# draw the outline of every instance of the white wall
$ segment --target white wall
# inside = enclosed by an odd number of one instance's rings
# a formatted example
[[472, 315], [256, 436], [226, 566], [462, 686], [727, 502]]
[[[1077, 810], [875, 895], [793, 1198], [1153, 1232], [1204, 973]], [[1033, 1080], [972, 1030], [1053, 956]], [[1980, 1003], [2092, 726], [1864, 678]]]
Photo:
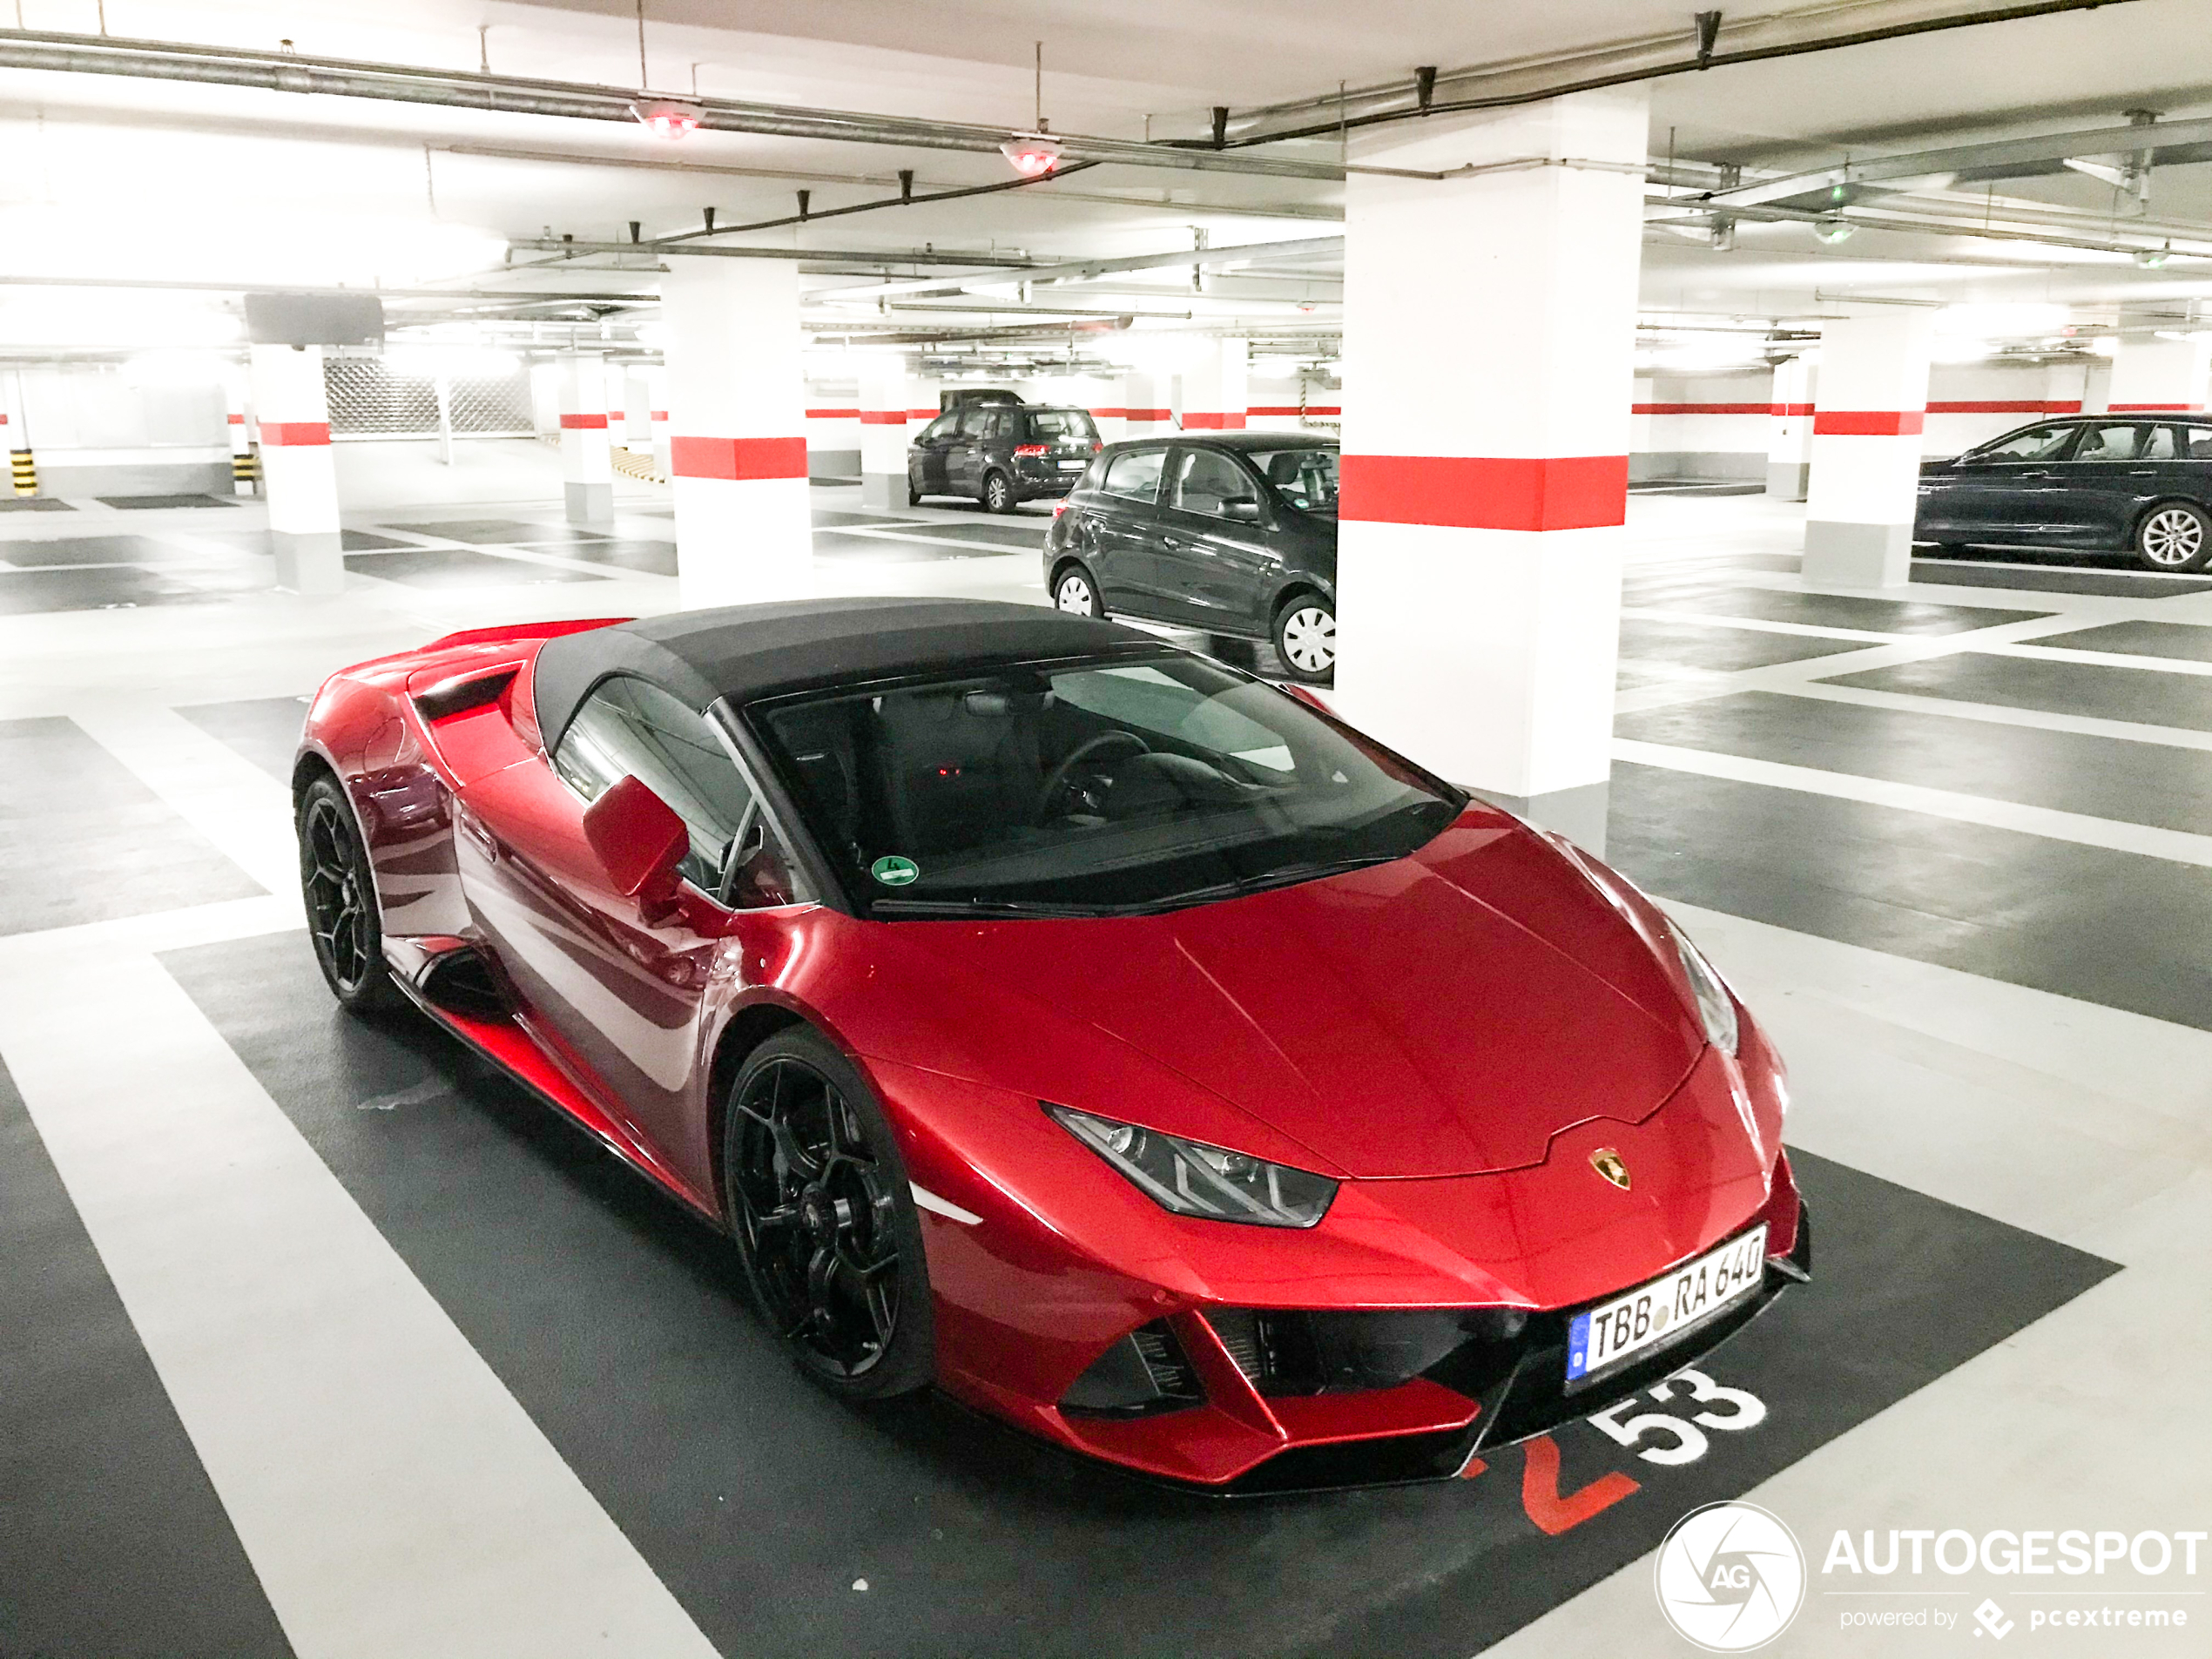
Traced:
[[44, 496], [231, 492], [229, 432], [220, 363], [210, 362], [204, 381], [127, 364], [64, 364], [28, 367], [22, 370], [23, 432], [10, 435], [10, 445], [31, 448]]

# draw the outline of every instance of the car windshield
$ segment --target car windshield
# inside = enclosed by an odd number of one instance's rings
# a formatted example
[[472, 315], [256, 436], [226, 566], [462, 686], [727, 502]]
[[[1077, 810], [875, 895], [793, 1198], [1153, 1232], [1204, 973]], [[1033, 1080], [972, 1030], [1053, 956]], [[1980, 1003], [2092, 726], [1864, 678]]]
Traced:
[[1077, 409], [1043, 409], [1031, 411], [1028, 417], [1030, 435], [1034, 441], [1048, 442], [1079, 442], [1087, 445], [1095, 442], [1098, 435], [1088, 412]]
[[1333, 448], [1312, 446], [1276, 450], [1249, 452], [1248, 458], [1291, 505], [1306, 512], [1334, 515], [1338, 509], [1339, 451]]
[[1166, 653], [992, 670], [860, 694], [812, 694], [773, 700], [750, 711], [819, 842], [860, 904], [878, 918], [1137, 913], [1232, 897], [1406, 856], [1453, 822], [1467, 797], [1265, 685], [1191, 656]]

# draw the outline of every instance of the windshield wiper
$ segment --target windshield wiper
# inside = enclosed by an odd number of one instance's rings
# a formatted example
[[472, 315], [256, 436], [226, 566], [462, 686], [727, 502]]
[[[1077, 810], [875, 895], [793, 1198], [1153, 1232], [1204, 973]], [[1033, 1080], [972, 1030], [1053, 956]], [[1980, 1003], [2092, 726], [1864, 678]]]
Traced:
[[1093, 918], [1114, 913], [1103, 907], [1049, 903], [1003, 899], [934, 900], [894, 898], [876, 898], [870, 902], [873, 914], [948, 917], [1008, 915], [1054, 918]]
[[1329, 860], [1312, 860], [1279, 867], [1260, 873], [1182, 892], [1157, 900], [1151, 907], [1157, 909], [1183, 907], [1233, 898], [1302, 883], [1396, 860], [1404, 854], [1389, 853], [1357, 856]]

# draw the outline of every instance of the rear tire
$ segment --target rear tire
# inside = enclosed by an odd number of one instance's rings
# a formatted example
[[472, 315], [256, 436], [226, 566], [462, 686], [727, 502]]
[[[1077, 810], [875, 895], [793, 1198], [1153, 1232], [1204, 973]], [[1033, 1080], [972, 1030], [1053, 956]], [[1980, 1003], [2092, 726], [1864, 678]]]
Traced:
[[312, 783], [302, 795], [294, 822], [300, 853], [303, 901], [318, 964], [334, 997], [351, 1012], [392, 1005], [396, 995], [383, 954], [376, 890], [354, 812], [344, 789], [334, 778], [327, 775]]
[[909, 508], [919, 506], [922, 500], [922, 494], [910, 481], [907, 491]]
[[984, 481], [981, 502], [987, 511], [1001, 515], [1011, 513], [1018, 503], [1012, 483], [1004, 473], [995, 470], [988, 474]]
[[2171, 502], [2155, 506], [2138, 525], [2133, 543], [2139, 560], [2148, 570], [2167, 573], [2201, 570], [2212, 560], [2212, 518], [2202, 509], [2188, 502]]
[[1073, 563], [1062, 570], [1055, 579], [1053, 595], [1054, 607], [1062, 612], [1097, 618], [1106, 616], [1095, 579], [1086, 567]]
[[1308, 684], [1326, 682], [1333, 676], [1335, 658], [1335, 619], [1332, 603], [1316, 593], [1295, 595], [1277, 609], [1271, 630], [1271, 639], [1281, 665], [1289, 678]]
[[856, 1068], [816, 1030], [801, 1025], [779, 1033], [752, 1052], [732, 1085], [724, 1126], [724, 1203], [757, 1306], [801, 1372], [830, 1393], [850, 1401], [880, 1400], [925, 1388], [934, 1375], [934, 1316], [918, 1212], [889, 1123]]

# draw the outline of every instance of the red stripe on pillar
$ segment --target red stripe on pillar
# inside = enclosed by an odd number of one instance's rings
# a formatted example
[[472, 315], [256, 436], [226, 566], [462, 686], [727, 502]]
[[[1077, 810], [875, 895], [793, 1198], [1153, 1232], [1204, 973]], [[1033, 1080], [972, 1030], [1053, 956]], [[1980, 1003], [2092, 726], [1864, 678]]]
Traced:
[[1785, 406], [1765, 403], [1654, 403], [1632, 405], [1632, 413], [1639, 415], [1768, 415], [1780, 413]]
[[650, 410], [650, 419], [653, 421], [665, 421], [669, 419], [667, 410]]
[[1863, 435], [1898, 436], [1919, 435], [1924, 429], [1924, 410], [1892, 411], [1817, 410], [1814, 417], [1814, 435]]
[[1771, 406], [1771, 413], [1778, 418], [1798, 418], [1813, 415], [1816, 412], [1814, 404], [1811, 402], [1798, 403], [1778, 403]]
[[[227, 423], [234, 426], [244, 425], [246, 417], [242, 413], [232, 412], [226, 415]], [[0, 423], [4, 423], [6, 417], [0, 414]]]
[[1629, 465], [1627, 455], [1519, 458], [1345, 455], [1340, 460], [1340, 515], [1346, 519], [1383, 523], [1539, 531], [1619, 525], [1624, 523]]
[[559, 416], [562, 428], [583, 430], [604, 429], [608, 427], [608, 416], [604, 413], [563, 413]]
[[2109, 402], [2107, 410], [2112, 413], [2182, 412], [2186, 413], [2202, 412], [2205, 407], [2202, 403], [2183, 402]]
[[865, 410], [859, 413], [859, 420], [862, 425], [894, 426], [903, 427], [907, 422], [907, 414], [903, 409], [883, 411]]
[[671, 470], [678, 477], [730, 480], [806, 478], [807, 471], [806, 439], [800, 437], [719, 438], [674, 436], [671, 442]]
[[328, 422], [276, 422], [263, 421], [259, 427], [260, 442], [266, 447], [307, 447], [327, 446], [332, 442]]
[[1297, 406], [1252, 406], [1246, 411], [1249, 416], [1278, 417], [1291, 417], [1307, 415], [1318, 417], [1341, 415], [1340, 408], [1334, 406], [1311, 406], [1302, 408]]
[[1167, 422], [1171, 417], [1171, 410], [1163, 408], [1130, 408], [1124, 412], [1124, 418], [1132, 421], [1159, 423]]
[[1243, 429], [1246, 424], [1246, 416], [1242, 412], [1221, 412], [1186, 411], [1183, 421], [1185, 429], [1202, 430], [1224, 430]]
[[811, 420], [855, 420], [862, 418], [860, 410], [854, 408], [809, 408], [805, 411], [806, 418]]
[[1926, 406], [1926, 414], [2003, 414], [2023, 413], [2038, 415], [2054, 412], [2057, 407], [2040, 400], [2011, 401], [1941, 401], [1931, 400]]

